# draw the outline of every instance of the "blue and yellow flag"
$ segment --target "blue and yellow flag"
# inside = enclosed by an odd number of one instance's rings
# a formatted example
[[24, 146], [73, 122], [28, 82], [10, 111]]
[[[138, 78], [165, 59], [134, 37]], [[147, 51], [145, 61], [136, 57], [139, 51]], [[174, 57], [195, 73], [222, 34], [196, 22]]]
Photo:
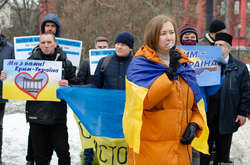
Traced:
[[[122, 119], [125, 103], [125, 90], [111, 90], [91, 88], [73, 87], [60, 87], [57, 91], [57, 96], [58, 98], [66, 101], [80, 121], [80, 133], [86, 135], [82, 138], [85, 138], [83, 146], [87, 148], [91, 146], [91, 142], [95, 147], [96, 151], [98, 160], [100, 165], [107, 165], [114, 164], [112, 165], [127, 164], [128, 162], [128, 146], [124, 138], [122, 127]], [[88, 140], [88, 144], [86, 143]]]
[[[142, 124], [143, 102], [148, 90], [153, 82], [161, 75], [166, 72], [168, 68], [167, 66], [150, 61], [143, 57], [137, 57], [132, 60], [127, 72], [126, 85], [126, 102], [123, 119], [123, 129], [126, 140], [130, 148], [133, 148], [134, 152], [139, 153], [140, 147], [140, 136]], [[188, 83], [192, 90], [194, 94], [196, 103], [205, 123], [200, 137], [193, 140], [192, 145], [195, 149], [203, 153], [208, 154], [208, 146], [207, 142], [209, 131], [207, 126], [205, 109], [204, 108], [204, 102], [199, 91], [199, 87], [196, 81], [195, 75], [195, 71], [191, 67], [189, 64], [185, 63], [180, 66], [177, 71], [177, 75], [179, 75]]]
[[124, 138], [122, 127], [122, 120], [123, 112], [125, 104], [125, 90], [112, 90], [92, 88], [72, 87], [60, 87], [57, 91], [57, 96], [58, 98], [66, 101], [80, 121], [81, 121], [91, 135], [96, 136], [112, 138]]

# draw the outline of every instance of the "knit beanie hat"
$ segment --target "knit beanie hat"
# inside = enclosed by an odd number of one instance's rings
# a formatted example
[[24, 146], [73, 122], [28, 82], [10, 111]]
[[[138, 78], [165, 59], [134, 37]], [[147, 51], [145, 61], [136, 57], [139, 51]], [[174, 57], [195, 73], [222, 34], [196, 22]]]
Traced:
[[212, 21], [209, 28], [209, 32], [211, 33], [215, 33], [226, 28], [225, 24], [223, 24], [225, 23], [217, 19], [216, 19]]
[[115, 41], [115, 45], [117, 43], [121, 43], [126, 44], [129, 48], [133, 49], [134, 43], [134, 38], [132, 34], [128, 32], [120, 32], [117, 36]]
[[230, 34], [226, 33], [217, 33], [215, 37], [215, 41], [217, 41], [221, 40], [226, 42], [232, 46], [232, 36]]
[[180, 41], [182, 45], [183, 43], [182, 42], [182, 38], [185, 33], [194, 33], [196, 36], [196, 41], [198, 44], [198, 34], [197, 29], [193, 26], [189, 24], [186, 24], [180, 28]]

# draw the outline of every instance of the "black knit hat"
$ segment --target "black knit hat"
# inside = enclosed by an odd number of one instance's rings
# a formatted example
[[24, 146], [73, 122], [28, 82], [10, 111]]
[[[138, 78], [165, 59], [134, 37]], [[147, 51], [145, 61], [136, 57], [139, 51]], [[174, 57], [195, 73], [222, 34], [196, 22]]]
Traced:
[[194, 33], [196, 36], [196, 41], [198, 44], [198, 34], [197, 29], [193, 26], [189, 24], [187, 24], [183, 25], [180, 29], [180, 41], [182, 45], [183, 43], [182, 42], [182, 38], [185, 33]]
[[121, 43], [125, 44], [132, 49], [133, 49], [134, 43], [134, 38], [132, 34], [128, 32], [122, 32], [118, 34], [115, 41], [115, 45], [117, 43]]
[[225, 24], [223, 24], [225, 23], [217, 19], [216, 19], [212, 21], [209, 28], [209, 32], [211, 33], [215, 33], [226, 28]]
[[232, 36], [230, 34], [226, 33], [217, 33], [215, 37], [215, 41], [217, 41], [221, 40], [226, 42], [232, 46]]

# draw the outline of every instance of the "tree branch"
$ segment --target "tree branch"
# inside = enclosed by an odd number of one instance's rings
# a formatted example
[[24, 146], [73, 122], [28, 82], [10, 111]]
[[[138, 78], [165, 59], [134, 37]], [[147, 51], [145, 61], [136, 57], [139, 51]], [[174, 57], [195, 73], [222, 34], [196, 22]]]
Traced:
[[1, 2], [0, 7], [1, 10], [5, 5], [6, 4], [7, 4], [9, 0], [3, 0], [5, 1]]
[[114, 10], [115, 6], [114, 5], [110, 5], [102, 2], [100, 0], [96, 0], [96, 2], [100, 4], [102, 6], [108, 7], [109, 8], [113, 8]]
[[159, 15], [158, 9], [152, 4], [151, 0], [144, 0], [144, 1], [152, 10], [154, 14], [155, 15]]

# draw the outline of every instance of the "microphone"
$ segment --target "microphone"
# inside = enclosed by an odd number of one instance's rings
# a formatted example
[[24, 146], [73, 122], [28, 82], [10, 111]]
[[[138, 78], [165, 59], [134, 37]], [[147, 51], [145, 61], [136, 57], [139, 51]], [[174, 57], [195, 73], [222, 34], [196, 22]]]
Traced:
[[175, 43], [171, 42], [167, 45], [168, 49], [170, 49], [175, 45], [173, 44]]

